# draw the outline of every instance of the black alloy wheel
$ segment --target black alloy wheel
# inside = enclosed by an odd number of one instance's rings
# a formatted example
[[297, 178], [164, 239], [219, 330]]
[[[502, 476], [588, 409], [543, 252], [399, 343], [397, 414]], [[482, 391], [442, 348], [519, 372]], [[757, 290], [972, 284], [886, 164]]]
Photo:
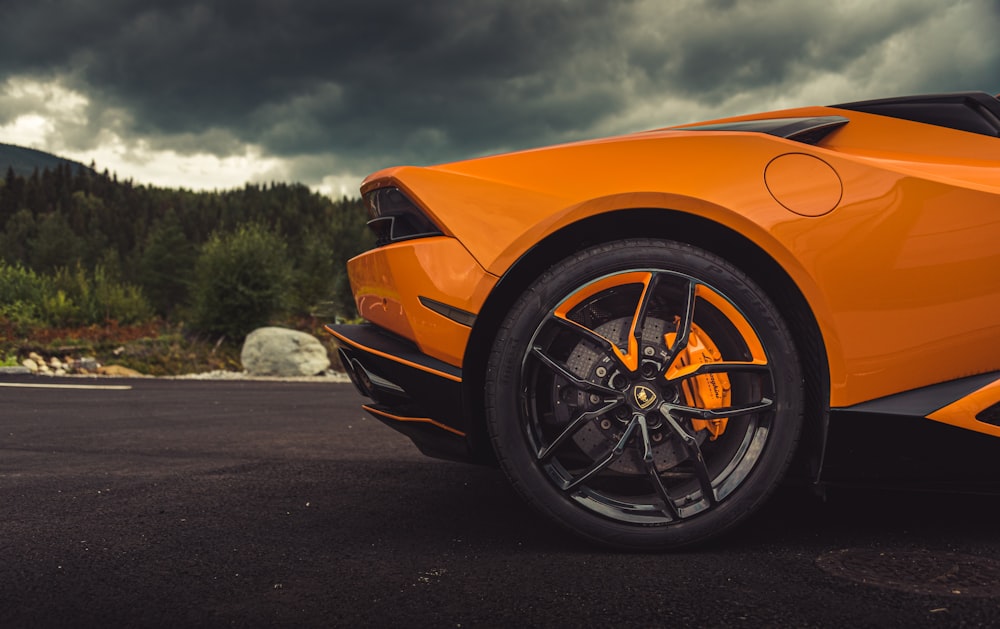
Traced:
[[779, 482], [794, 453], [802, 425], [802, 379], [794, 343], [775, 306], [747, 275], [714, 254], [685, 244], [658, 240], [627, 240], [592, 247], [548, 269], [515, 303], [499, 330], [489, 361], [486, 393], [488, 426], [500, 463], [516, 489], [547, 517], [581, 536], [618, 549], [673, 549], [700, 542], [727, 530], [758, 508]]

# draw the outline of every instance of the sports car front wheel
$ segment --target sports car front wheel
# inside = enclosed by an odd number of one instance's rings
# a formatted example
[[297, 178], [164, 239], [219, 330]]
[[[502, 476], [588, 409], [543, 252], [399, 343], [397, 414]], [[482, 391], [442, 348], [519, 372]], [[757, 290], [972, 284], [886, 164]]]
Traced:
[[488, 426], [499, 461], [516, 489], [543, 514], [579, 535], [612, 547], [634, 549], [673, 549], [692, 544], [726, 531], [760, 506], [781, 478], [793, 454], [801, 430], [802, 384], [794, 343], [776, 308], [754, 282], [730, 263], [700, 249], [668, 240], [628, 240], [592, 247], [558, 264], [539, 277], [514, 304], [497, 334], [489, 360], [486, 393]]

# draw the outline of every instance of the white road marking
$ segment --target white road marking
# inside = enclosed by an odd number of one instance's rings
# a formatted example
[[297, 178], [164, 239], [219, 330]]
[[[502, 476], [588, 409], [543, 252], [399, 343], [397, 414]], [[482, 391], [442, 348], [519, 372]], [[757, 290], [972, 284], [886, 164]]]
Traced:
[[132, 390], [132, 385], [85, 385], [63, 384], [44, 384], [22, 383], [0, 383], [0, 387], [19, 388], [63, 389], [105, 390]]

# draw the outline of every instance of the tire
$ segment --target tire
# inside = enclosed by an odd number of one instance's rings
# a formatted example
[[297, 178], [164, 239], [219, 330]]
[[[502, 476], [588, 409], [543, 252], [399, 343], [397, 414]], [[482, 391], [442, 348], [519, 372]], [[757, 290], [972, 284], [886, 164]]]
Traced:
[[546, 271], [517, 299], [499, 329], [488, 361], [486, 392], [488, 429], [500, 464], [516, 490], [545, 516], [583, 538], [617, 549], [662, 550], [691, 546], [727, 531], [757, 509], [779, 483], [795, 451], [802, 425], [803, 389], [801, 371], [792, 337], [772, 302], [751, 279], [728, 262], [704, 250], [670, 240], [622, 240], [586, 249]]

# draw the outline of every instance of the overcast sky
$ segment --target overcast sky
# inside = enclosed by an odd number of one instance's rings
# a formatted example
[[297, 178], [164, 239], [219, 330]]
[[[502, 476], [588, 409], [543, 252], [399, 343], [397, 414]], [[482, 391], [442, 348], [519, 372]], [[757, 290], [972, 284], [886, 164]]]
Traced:
[[106, 168], [139, 183], [198, 189], [233, 188], [250, 181], [297, 181], [333, 195], [355, 195], [362, 176], [380, 167], [404, 163], [421, 165], [510, 150], [770, 109], [917, 93], [962, 90], [1000, 91], [1000, 0], [467, 0], [249, 0], [136, 2], [128, 0], [0, 0], [0, 142], [37, 148]]

